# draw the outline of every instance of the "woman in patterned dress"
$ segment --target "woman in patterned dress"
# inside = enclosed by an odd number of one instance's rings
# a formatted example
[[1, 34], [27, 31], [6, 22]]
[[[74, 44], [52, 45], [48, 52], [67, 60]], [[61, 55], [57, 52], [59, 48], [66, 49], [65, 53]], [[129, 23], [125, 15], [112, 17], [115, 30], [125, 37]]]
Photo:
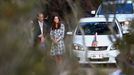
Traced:
[[64, 37], [65, 29], [64, 24], [61, 23], [60, 20], [59, 16], [54, 16], [52, 20], [52, 24], [51, 28], [50, 35], [52, 42], [51, 51], [50, 51], [52, 56], [56, 57], [55, 58], [56, 63], [62, 63], [63, 59], [63, 55], [65, 51], [64, 42]]

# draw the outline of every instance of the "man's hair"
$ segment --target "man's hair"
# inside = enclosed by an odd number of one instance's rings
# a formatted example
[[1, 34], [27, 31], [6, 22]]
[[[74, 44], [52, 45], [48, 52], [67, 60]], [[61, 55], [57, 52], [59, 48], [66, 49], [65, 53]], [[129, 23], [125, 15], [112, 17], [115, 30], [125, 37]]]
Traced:
[[38, 18], [41, 13], [44, 17], [44, 15], [43, 12], [39, 12], [38, 14], [37, 12], [37, 16]]

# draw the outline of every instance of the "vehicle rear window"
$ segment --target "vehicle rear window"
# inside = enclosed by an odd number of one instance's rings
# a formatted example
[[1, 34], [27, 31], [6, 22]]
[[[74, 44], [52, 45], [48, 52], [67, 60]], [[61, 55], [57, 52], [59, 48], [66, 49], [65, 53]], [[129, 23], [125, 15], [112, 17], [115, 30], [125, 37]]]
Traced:
[[[117, 33], [118, 33], [118, 28], [116, 24], [114, 22], [114, 24], [106, 22], [87, 22], [83, 23], [80, 23], [80, 27], [81, 26], [83, 30], [85, 35], [94, 35], [97, 31], [98, 35], [108, 35], [112, 34], [112, 33], [109, 27], [111, 27], [114, 32]], [[82, 34], [79, 27], [78, 28], [76, 32], [76, 35], [82, 35]]]
[[133, 12], [133, 7], [132, 3], [124, 3], [122, 4], [103, 4], [98, 13], [98, 15], [111, 14], [132, 14]]

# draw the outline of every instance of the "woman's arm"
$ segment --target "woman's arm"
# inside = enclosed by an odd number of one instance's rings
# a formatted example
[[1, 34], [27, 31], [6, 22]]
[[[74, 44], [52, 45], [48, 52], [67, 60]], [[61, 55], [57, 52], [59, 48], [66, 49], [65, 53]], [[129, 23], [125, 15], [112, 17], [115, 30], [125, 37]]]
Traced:
[[60, 33], [60, 37], [56, 40], [58, 41], [64, 38], [65, 31], [65, 27], [64, 24], [61, 24]]
[[51, 28], [50, 33], [50, 37], [53, 43], [56, 43], [56, 41], [54, 37], [53, 30]]
[[51, 40], [55, 39], [53, 37], [53, 32], [51, 28], [50, 32], [50, 36]]

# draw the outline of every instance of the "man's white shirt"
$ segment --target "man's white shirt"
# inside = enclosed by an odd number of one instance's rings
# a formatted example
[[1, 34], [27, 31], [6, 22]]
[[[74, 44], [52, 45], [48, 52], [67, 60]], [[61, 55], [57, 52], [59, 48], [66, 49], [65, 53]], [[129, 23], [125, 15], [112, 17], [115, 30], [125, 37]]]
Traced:
[[42, 35], [43, 33], [43, 22], [38, 21], [41, 31]]

